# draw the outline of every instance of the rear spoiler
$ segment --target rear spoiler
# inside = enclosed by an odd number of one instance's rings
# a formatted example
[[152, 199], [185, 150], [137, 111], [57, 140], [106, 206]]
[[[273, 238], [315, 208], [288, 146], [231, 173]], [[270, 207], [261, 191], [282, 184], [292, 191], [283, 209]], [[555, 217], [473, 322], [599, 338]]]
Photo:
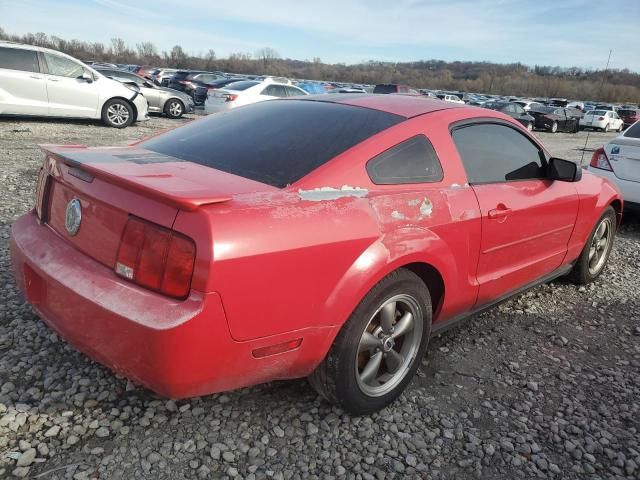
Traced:
[[[168, 191], [164, 186], [168, 174], [128, 175], [125, 167], [122, 172], [115, 173], [106, 167], [115, 163], [124, 167], [126, 162], [111, 162], [103, 160], [89, 160], [86, 155], [88, 147], [84, 145], [39, 145], [46, 157], [55, 159], [74, 169], [79, 169], [84, 176], [74, 175], [86, 181], [92, 181], [93, 178], [88, 179], [87, 174], [101, 179], [130, 191], [137, 192], [167, 205], [187, 211], [197, 210], [201, 206], [225, 202], [232, 199], [227, 195], [218, 195], [207, 192], [205, 187]], [[45, 167], [51, 173], [54, 167], [50, 162], [46, 162]], [[104, 155], [104, 150], [100, 153]]]

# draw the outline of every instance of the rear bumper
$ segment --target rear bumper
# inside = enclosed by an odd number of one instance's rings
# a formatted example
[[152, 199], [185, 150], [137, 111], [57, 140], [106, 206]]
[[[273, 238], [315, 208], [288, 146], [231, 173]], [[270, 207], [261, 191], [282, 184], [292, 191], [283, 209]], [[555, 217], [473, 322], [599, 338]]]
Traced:
[[622, 195], [624, 202], [624, 209], [633, 208], [633, 204], [640, 204], [640, 182], [637, 182], [621, 179], [612, 172], [591, 167], [587, 169], [592, 173], [601, 177], [608, 179], [618, 187]]
[[[119, 278], [109, 269], [78, 251], [47, 226], [40, 225], [33, 214], [25, 214], [13, 224], [10, 246], [14, 272], [18, 286], [45, 323], [78, 349], [100, 363], [164, 396], [175, 398], [189, 397], [229, 390], [277, 379], [301, 377], [309, 374], [322, 357], [317, 344], [325, 345], [332, 336], [332, 329], [315, 329], [289, 333], [248, 342], [236, 342], [230, 336], [221, 300], [217, 294], [193, 292], [187, 300], [179, 301], [148, 291]], [[303, 337], [305, 341], [295, 350], [263, 358], [254, 358], [252, 350]]]
[[216, 103], [205, 101], [204, 104], [204, 110], [206, 114], [211, 114], [232, 109], [233, 107], [233, 102]]

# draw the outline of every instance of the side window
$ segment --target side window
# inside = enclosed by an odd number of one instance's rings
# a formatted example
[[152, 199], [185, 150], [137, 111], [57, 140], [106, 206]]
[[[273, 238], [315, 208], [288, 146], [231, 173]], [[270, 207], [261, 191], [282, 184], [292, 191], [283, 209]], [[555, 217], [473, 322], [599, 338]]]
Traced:
[[505, 109], [507, 113], [516, 113], [516, 108], [515, 110], [514, 104], [508, 104]]
[[525, 113], [524, 109], [519, 105], [518, 104], [514, 104], [513, 107], [515, 109], [515, 113], [519, 114], [521, 115]]
[[634, 138], [640, 138], [640, 122], [637, 122], [627, 129], [625, 133], [624, 134], [625, 137]]
[[455, 129], [452, 136], [465, 168], [469, 182], [473, 184], [486, 183], [493, 183], [518, 180], [545, 178], [546, 168], [546, 162], [543, 152], [527, 137], [513, 128], [497, 124], [473, 124]]
[[73, 78], [78, 78], [83, 74], [84, 68], [78, 63], [70, 59], [49, 53], [43, 53], [48, 67], [48, 71], [51, 75], [68, 77]]
[[300, 89], [289, 87], [284, 87], [284, 88], [287, 93], [289, 97], [296, 96], [304, 95], [304, 93], [299, 90]]
[[287, 97], [286, 92], [282, 86], [278, 85], [269, 85], [263, 90], [262, 94], [265, 95], [277, 97]]
[[443, 172], [440, 162], [432, 145], [424, 135], [417, 135], [389, 149], [368, 161], [366, 166], [367, 172], [373, 183], [378, 185], [393, 184], [408, 184], [437, 182], [443, 179]]
[[31, 50], [0, 47], [0, 68], [14, 70], [30, 72], [40, 72], [39, 68], [37, 54], [36, 52]]

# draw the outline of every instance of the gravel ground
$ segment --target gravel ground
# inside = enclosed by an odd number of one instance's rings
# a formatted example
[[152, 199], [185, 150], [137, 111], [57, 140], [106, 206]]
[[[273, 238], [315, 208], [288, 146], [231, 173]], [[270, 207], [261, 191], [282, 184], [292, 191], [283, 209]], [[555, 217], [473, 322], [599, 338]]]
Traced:
[[[352, 418], [319, 400], [304, 380], [268, 384], [219, 395], [176, 402], [160, 398], [114, 374], [75, 351], [44, 326], [17, 292], [10, 269], [7, 246], [11, 222], [32, 206], [35, 176], [42, 159], [38, 143], [123, 144], [180, 122], [155, 117], [149, 122], [120, 131], [85, 122], [0, 120], [0, 280], [4, 286], [0, 310], [0, 478], [91, 479], [273, 478], [278, 479], [348, 478], [367, 479], [408, 478], [447, 479], [482, 478], [494, 480], [520, 478], [594, 479], [640, 479], [640, 280], [640, 220], [629, 218], [620, 232], [610, 265], [598, 282], [582, 289], [562, 281], [539, 287], [434, 340], [414, 382], [396, 404], [370, 417]], [[572, 134], [539, 134], [553, 154], [579, 160], [587, 133]], [[594, 148], [615, 134], [590, 133], [587, 148]]]

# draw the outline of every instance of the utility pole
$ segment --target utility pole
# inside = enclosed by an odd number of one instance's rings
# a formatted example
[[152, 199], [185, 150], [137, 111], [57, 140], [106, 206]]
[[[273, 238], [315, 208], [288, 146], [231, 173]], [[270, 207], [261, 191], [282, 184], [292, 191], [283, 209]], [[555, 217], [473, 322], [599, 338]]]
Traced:
[[610, 61], [612, 54], [612, 49], [610, 49], [604, 72], [601, 83], [599, 89], [598, 95], [601, 100], [602, 97], [602, 91], [607, 74]]

